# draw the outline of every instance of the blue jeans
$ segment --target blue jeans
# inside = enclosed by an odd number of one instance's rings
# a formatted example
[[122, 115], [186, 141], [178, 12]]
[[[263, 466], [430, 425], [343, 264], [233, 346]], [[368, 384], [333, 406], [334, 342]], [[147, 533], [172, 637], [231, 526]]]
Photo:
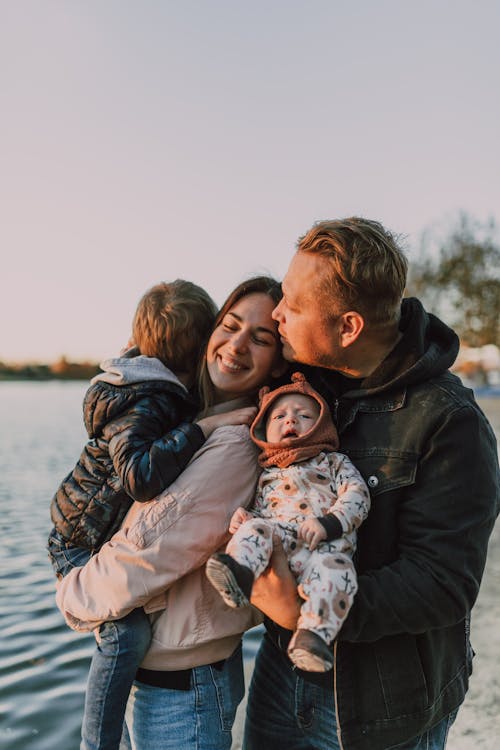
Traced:
[[126, 722], [132, 750], [219, 750], [230, 750], [232, 739], [231, 733], [237, 707], [244, 695], [244, 681], [241, 646], [224, 663], [222, 668], [210, 665], [192, 668], [189, 690], [182, 690], [151, 686], [136, 681], [131, 690], [126, 713]]
[[257, 654], [251, 683], [249, 691], [243, 745], [244, 750], [276, 750], [283, 747], [289, 750], [338, 750], [333, 689], [329, 690], [305, 681], [295, 672], [289, 658], [273, 644], [266, 634]]
[[73, 568], [82, 566], [86, 564], [90, 558], [92, 554], [90, 550], [70, 544], [64, 538], [60, 533], [53, 529], [49, 535], [47, 548], [51, 563], [57, 578], [59, 579], [67, 575]]
[[[151, 640], [151, 629], [149, 619], [142, 609], [136, 609], [120, 620], [103, 623], [96, 632], [97, 648], [92, 657], [87, 684], [82, 730], [81, 750], [118, 750], [122, 733], [126, 704], [137, 670], [147, 651]], [[89, 550], [69, 544], [54, 530], [50, 535], [48, 544], [49, 556], [57, 576], [64, 577], [71, 569], [84, 565], [90, 558], [91, 554]]]
[[[283, 746], [290, 750], [340, 750], [336, 729], [337, 725], [334, 704], [333, 679], [331, 689], [315, 685], [304, 680], [296, 673], [286, 654], [282, 652], [265, 635], [257, 655], [248, 698], [243, 750], [275, 750]], [[449, 729], [456, 715], [455, 712], [423, 735], [395, 747], [390, 750], [444, 750]]]

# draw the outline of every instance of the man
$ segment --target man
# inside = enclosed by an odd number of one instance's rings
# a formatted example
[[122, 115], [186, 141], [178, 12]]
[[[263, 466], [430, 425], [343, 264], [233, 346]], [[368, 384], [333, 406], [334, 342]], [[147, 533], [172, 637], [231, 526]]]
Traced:
[[458, 353], [459, 341], [455, 333], [413, 299], [402, 299], [406, 281], [407, 263], [393, 236], [377, 222], [354, 218], [345, 220], [318, 222], [300, 241], [283, 283], [283, 299], [272, 314], [279, 324], [286, 359], [304, 364], [307, 377], [329, 402], [339, 432], [341, 449], [360, 470], [372, 493], [372, 509], [360, 530], [357, 558], [360, 588], [333, 648], [334, 669], [324, 678], [294, 670], [286, 655], [286, 645], [297, 613], [297, 601], [286, 599], [291, 584], [286, 572], [275, 568], [251, 598], [268, 616], [266, 636], [258, 656], [249, 697], [245, 749], [342, 750], [443, 750], [448, 730], [467, 691], [473, 653], [469, 641], [469, 617], [479, 589], [486, 559], [488, 539], [499, 509], [499, 471], [495, 436], [471, 394], [449, 370]]

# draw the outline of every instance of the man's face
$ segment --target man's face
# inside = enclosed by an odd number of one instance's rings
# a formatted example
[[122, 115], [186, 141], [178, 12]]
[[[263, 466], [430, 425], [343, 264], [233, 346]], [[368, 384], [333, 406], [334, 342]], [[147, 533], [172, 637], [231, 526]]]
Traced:
[[279, 332], [283, 345], [283, 356], [290, 361], [296, 361], [306, 364], [341, 369], [345, 353], [340, 345], [339, 318], [335, 316], [335, 302], [322, 287], [321, 280], [326, 271], [326, 261], [322, 258], [312, 254], [297, 252], [293, 258], [283, 282], [283, 298], [271, 315], [279, 324]]

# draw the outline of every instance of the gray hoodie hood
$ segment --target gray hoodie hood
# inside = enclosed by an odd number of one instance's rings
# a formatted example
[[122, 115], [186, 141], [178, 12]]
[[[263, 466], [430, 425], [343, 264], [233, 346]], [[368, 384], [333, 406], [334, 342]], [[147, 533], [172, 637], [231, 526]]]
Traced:
[[166, 381], [181, 387], [183, 391], [187, 393], [187, 389], [180, 381], [175, 374], [158, 359], [137, 354], [138, 349], [134, 348], [129, 350], [119, 357], [105, 360], [99, 364], [103, 372], [95, 376], [91, 381], [92, 385], [99, 382], [104, 382], [116, 386], [130, 385], [135, 383], [149, 381]]

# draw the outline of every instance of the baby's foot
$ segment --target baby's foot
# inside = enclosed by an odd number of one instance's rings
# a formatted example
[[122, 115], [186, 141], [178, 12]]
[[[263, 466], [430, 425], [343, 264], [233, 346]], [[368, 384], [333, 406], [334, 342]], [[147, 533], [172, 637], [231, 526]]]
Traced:
[[331, 650], [325, 641], [317, 634], [312, 631], [304, 629], [299, 629], [295, 633], [288, 647], [288, 656], [295, 666], [304, 671], [315, 672], [325, 672], [330, 670], [333, 666], [333, 655]]
[[254, 578], [253, 572], [246, 566], [242, 565], [225, 553], [216, 553], [209, 558], [206, 565], [206, 574], [209, 580], [222, 597], [224, 601], [229, 607], [236, 608], [248, 605]]

